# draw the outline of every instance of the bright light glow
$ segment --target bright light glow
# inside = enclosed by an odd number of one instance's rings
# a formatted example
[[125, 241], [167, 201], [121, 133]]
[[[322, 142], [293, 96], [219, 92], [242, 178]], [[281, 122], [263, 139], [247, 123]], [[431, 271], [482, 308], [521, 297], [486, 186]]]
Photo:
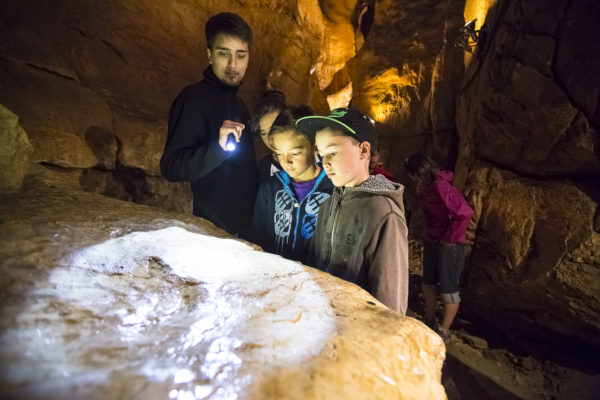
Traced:
[[[465, 3], [464, 13], [464, 17], [465, 21], [470, 21], [474, 19], [477, 19], [474, 29], [477, 30], [481, 29], [481, 27], [485, 22], [488, 10], [498, 3], [498, 0], [467, 0]], [[464, 64], [466, 68], [469, 65], [473, 56], [470, 52], [464, 52]]]
[[394, 386], [397, 386], [397, 383], [391, 378], [385, 375], [381, 374], [380, 373], [380, 377], [386, 382]]
[[410, 113], [410, 109], [411, 99], [409, 94], [413, 91], [417, 84], [418, 76], [416, 72], [405, 65], [400, 73], [397, 68], [391, 68], [376, 76], [370, 78], [364, 82], [362, 90], [366, 98], [371, 109], [370, 113], [377, 122], [383, 123], [387, 122], [389, 118], [394, 116], [407, 117]]
[[236, 149], [236, 142], [235, 135], [232, 133], [231, 132], [228, 136], [225, 146], [227, 151], [232, 151]]
[[52, 271], [46, 283], [27, 295], [36, 300], [20, 313], [14, 329], [2, 334], [0, 345], [12, 348], [11, 368], [5, 378], [42, 391], [52, 397], [68, 397], [73, 387], [129, 387], [132, 380], [139, 389], [140, 378], [161, 383], [164, 397], [175, 399], [201, 398], [210, 394], [211, 399], [242, 398], [251, 383], [259, 383], [277, 368], [297, 365], [319, 352], [334, 330], [333, 313], [328, 299], [300, 264], [254, 249], [237, 240], [213, 238], [174, 227], [149, 232], [135, 232], [118, 237], [116, 232], [105, 242], [81, 249], [66, 257]]

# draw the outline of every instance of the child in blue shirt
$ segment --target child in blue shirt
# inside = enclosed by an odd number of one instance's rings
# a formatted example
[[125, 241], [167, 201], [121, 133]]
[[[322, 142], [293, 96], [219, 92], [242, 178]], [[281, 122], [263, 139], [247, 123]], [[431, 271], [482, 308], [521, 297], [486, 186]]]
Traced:
[[315, 163], [315, 147], [313, 141], [306, 135], [298, 130], [295, 125], [297, 119], [313, 114], [310, 108], [304, 106], [287, 108], [279, 114], [273, 123], [268, 136], [283, 170], [278, 172], [261, 184], [256, 200], [253, 221], [253, 231], [255, 240], [266, 251], [278, 254], [290, 259], [305, 262], [310, 242], [313, 235], [320, 206], [330, 195], [333, 189], [333, 185], [321, 166]]

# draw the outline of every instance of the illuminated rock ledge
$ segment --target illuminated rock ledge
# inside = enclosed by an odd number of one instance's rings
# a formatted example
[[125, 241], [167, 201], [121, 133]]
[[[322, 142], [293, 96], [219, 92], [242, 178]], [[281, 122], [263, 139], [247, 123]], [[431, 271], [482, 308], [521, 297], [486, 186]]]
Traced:
[[91, 194], [62, 190], [27, 182], [20, 194], [0, 197], [0, 282], [2, 289], [0, 320], [0, 398], [186, 399], [446, 399], [440, 380], [445, 347], [438, 337], [415, 319], [399, 317], [356, 286], [299, 264], [254, 249], [239, 241], [222, 238], [224, 234], [202, 220]]

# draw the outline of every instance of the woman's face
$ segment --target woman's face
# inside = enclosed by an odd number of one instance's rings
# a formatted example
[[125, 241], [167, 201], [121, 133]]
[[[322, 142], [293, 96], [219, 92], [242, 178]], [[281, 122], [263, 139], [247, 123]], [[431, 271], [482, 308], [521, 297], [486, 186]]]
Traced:
[[272, 151], [274, 151], [273, 146], [269, 139], [268, 133], [274, 121], [280, 112], [277, 111], [272, 111], [262, 116], [259, 121], [260, 135], [263, 142], [266, 146], [268, 148]]

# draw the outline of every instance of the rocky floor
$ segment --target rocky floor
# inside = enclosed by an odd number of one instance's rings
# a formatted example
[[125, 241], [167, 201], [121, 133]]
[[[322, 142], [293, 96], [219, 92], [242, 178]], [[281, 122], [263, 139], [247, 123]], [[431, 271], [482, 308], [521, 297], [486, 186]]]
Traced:
[[[446, 345], [447, 352], [442, 375], [442, 383], [450, 400], [600, 400], [600, 364], [597, 355], [584, 349], [575, 349], [564, 346], [554, 346], [539, 342], [520, 340], [516, 338], [509, 339], [500, 332], [490, 327], [480, 326], [469, 317], [468, 305], [463, 298], [463, 304], [452, 327], [452, 335]], [[410, 287], [408, 315], [419, 318], [424, 305], [420, 291], [422, 272], [422, 246], [419, 240], [410, 240]], [[438, 317], [442, 315], [443, 305], [439, 301], [437, 311]]]
[[[489, 399], [526, 400], [541, 400], [600, 399], [600, 372], [588, 370], [581, 365], [579, 368], [561, 365], [553, 361], [538, 359], [530, 355], [518, 355], [504, 347], [493, 347], [483, 338], [469, 334], [464, 328], [459, 328], [447, 345], [447, 356], [442, 379], [449, 400], [485, 400]], [[461, 325], [459, 320], [457, 326]]]
[[[572, 353], [560, 347], [546, 353], [552, 356], [535, 355], [533, 351], [526, 351], [519, 349], [505, 338], [492, 330], [482, 328], [463, 318], [460, 312], [453, 326], [452, 335], [446, 345], [447, 352], [442, 374], [442, 382], [449, 400], [600, 400], [600, 364], [595, 356]], [[417, 310], [422, 310], [422, 300], [418, 292], [419, 275], [413, 274], [411, 278], [411, 295], [409, 315], [420, 319]], [[412, 242], [413, 252], [418, 245]], [[438, 310], [441, 315], [442, 307], [441, 302]]]

